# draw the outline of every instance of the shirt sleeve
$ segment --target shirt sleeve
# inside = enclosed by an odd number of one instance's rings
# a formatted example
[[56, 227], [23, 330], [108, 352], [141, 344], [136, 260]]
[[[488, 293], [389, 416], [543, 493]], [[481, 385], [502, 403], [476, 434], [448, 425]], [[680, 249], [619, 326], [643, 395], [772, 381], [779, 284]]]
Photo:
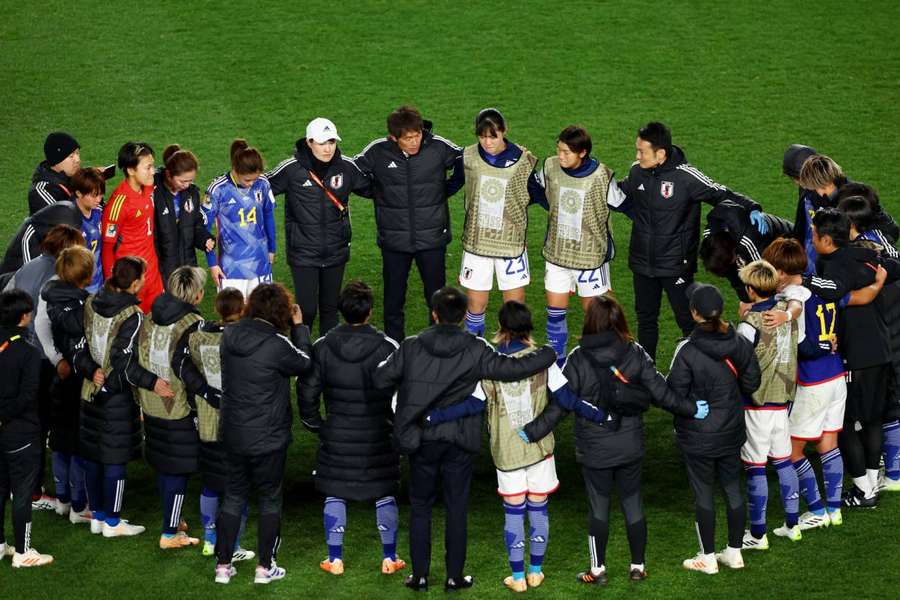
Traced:
[[47, 310], [47, 305], [42, 295], [39, 295], [38, 305], [34, 322], [36, 334], [44, 353], [47, 358], [53, 365], [57, 365], [64, 357], [56, 347], [53, 341], [51, 324]]
[[755, 346], [757, 342], [758, 331], [753, 326], [746, 322], [741, 322], [737, 327], [737, 333], [742, 336]]
[[276, 231], [274, 215], [274, 211], [276, 204], [275, 198], [272, 190], [270, 187], [266, 192], [266, 200], [263, 207], [264, 224], [267, 241], [268, 252], [273, 254], [277, 251], [276, 238]]
[[705, 202], [714, 206], [725, 200], [730, 200], [745, 209], [749, 213], [755, 210], [761, 210], [760, 205], [745, 196], [741, 195], [714, 181], [692, 165], [686, 163], [678, 166], [678, 170], [685, 174], [684, 180], [688, 187], [688, 192], [690, 199], [696, 202]]
[[265, 176], [269, 183], [271, 190], [274, 195], [279, 195], [285, 193], [289, 184], [289, 177], [288, 173], [290, 170], [289, 166], [296, 160], [292, 157], [289, 157], [281, 162], [272, 170], [265, 174]]
[[131, 210], [126, 194], [117, 194], [104, 208], [101, 224], [102, 247], [101, 252], [101, 260], [104, 272], [104, 278], [108, 279], [112, 273], [112, 268], [116, 259], [116, 251], [120, 242], [122, 233], [121, 229]]
[[[218, 207], [215, 195], [209, 188], [204, 197], [201, 208], [203, 212], [207, 228], [211, 236], [216, 239], [213, 235], [213, 227], [216, 223], [216, 219], [218, 211]], [[212, 268], [218, 265], [216, 247], [211, 251], [205, 252], [207, 261], [208, 267]], [[218, 246], [218, 240], [216, 245]]]

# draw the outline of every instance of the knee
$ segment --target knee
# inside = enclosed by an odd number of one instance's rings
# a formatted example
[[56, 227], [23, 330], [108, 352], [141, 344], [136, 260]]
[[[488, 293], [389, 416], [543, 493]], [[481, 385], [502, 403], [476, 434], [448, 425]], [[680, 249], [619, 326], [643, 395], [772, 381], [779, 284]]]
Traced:
[[644, 517], [641, 498], [639, 492], [622, 499], [621, 503], [626, 522], [629, 526], [644, 519]]
[[605, 518], [596, 518], [592, 516], [589, 522], [589, 531], [590, 535], [595, 537], [607, 535], [606, 534], [608, 531], [608, 520]]

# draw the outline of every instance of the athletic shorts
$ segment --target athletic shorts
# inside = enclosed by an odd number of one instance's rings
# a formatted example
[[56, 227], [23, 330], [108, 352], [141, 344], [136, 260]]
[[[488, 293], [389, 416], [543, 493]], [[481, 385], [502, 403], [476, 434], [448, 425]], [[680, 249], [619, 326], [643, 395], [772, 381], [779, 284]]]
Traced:
[[590, 297], [602, 295], [611, 290], [611, 281], [608, 262], [595, 269], [589, 270], [581, 270], [562, 267], [546, 261], [545, 266], [545, 289], [550, 292], [557, 293], [577, 293], [579, 297]]
[[511, 471], [505, 471], [497, 470], [498, 487], [497, 491], [498, 495], [505, 497], [525, 494], [542, 495], [550, 494], [558, 489], [559, 483], [556, 473], [554, 458], [552, 454], [540, 462], [524, 468]]
[[803, 386], [798, 384], [794, 401], [789, 413], [790, 434], [792, 439], [813, 441], [821, 438], [824, 433], [836, 433], [842, 431], [847, 395], [847, 387], [843, 375], [815, 385]]
[[225, 278], [221, 280], [221, 286], [220, 290], [230, 287], [238, 290], [243, 294], [245, 302], [247, 301], [251, 292], [259, 285], [263, 283], [272, 283], [272, 275], [267, 275], [250, 279], [233, 279]]
[[744, 409], [746, 429], [746, 441], [741, 449], [741, 460], [746, 464], [760, 466], [766, 465], [769, 459], [782, 459], [791, 457], [792, 447], [789, 431], [789, 417], [787, 407], [780, 409], [769, 410], [763, 409]]
[[847, 406], [845, 412], [845, 418], [846, 422], [881, 423], [889, 403], [888, 399], [889, 383], [893, 375], [890, 363], [882, 365], [860, 369], [849, 370], [847, 384]]
[[527, 251], [515, 258], [493, 258], [476, 255], [464, 251], [459, 278], [460, 285], [470, 290], [477, 291], [490, 291], [493, 287], [495, 273], [499, 290], [503, 291], [516, 289], [526, 286], [530, 283], [530, 276]]

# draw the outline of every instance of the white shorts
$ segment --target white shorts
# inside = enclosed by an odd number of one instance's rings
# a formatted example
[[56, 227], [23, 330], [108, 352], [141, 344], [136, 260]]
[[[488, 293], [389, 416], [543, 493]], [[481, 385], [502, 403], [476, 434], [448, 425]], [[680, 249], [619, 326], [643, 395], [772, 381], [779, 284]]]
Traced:
[[231, 287], [240, 291], [244, 297], [245, 304], [246, 303], [251, 292], [259, 285], [263, 283], [272, 283], [272, 275], [265, 276], [249, 279], [235, 279], [223, 278], [221, 281], [221, 285], [220, 290]]
[[791, 438], [799, 440], [807, 440], [811, 441], [820, 439], [823, 433], [834, 433], [842, 431], [847, 394], [847, 389], [844, 377], [839, 377], [816, 385], [806, 386], [798, 385], [789, 418]]
[[581, 270], [562, 267], [549, 262], [545, 262], [545, 289], [550, 292], [563, 294], [577, 292], [579, 297], [592, 297], [602, 295], [611, 290], [611, 281], [608, 262], [595, 269], [589, 270]]
[[769, 459], [782, 459], [791, 457], [792, 446], [789, 431], [789, 419], [788, 412], [786, 408], [771, 410], [763, 409], [744, 409], [747, 439], [741, 449], [741, 460], [746, 464], [758, 466], [765, 466]]
[[515, 289], [527, 286], [530, 282], [530, 276], [527, 251], [523, 252], [518, 258], [493, 258], [476, 255], [464, 251], [458, 283], [467, 289], [475, 291], [492, 291], [495, 272], [499, 290], [503, 291]]
[[552, 454], [540, 462], [530, 466], [512, 471], [503, 471], [497, 470], [498, 487], [497, 491], [498, 495], [505, 497], [525, 494], [542, 495], [550, 494], [558, 489], [559, 483], [556, 473], [554, 458]]

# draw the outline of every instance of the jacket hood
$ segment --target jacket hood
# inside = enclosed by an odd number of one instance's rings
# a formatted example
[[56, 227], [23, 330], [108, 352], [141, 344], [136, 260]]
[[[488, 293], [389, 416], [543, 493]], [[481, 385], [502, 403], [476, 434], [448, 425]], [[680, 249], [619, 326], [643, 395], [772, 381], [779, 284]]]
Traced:
[[809, 157], [817, 154], [816, 150], [808, 146], [797, 144], [792, 144], [786, 150], [783, 157], [783, 173], [787, 176], [793, 178], [798, 178], [803, 164]]
[[52, 183], [62, 184], [67, 187], [69, 187], [70, 180], [64, 173], [55, 171], [51, 167], [46, 160], [38, 164], [32, 176], [32, 183], [36, 183], [42, 181], [48, 181]]
[[623, 342], [615, 332], [607, 331], [601, 333], [582, 336], [579, 345], [596, 360], [602, 364], [607, 364], [611, 365], [620, 363], [622, 359], [629, 349], [630, 344]]
[[671, 171], [678, 167], [680, 165], [686, 163], [686, 158], [683, 150], [679, 146], [673, 145], [671, 154], [667, 157], [665, 162], [653, 169], [649, 169], [648, 171], [657, 173]]
[[135, 295], [123, 292], [112, 291], [104, 287], [96, 294], [92, 303], [93, 309], [99, 314], [104, 317], [111, 317], [128, 306], [141, 304], [139, 300]]
[[739, 351], [737, 333], [730, 324], [727, 332], [723, 333], [716, 332], [712, 333], [703, 330], [698, 327], [694, 329], [689, 338], [691, 342], [704, 354], [715, 360], [720, 361], [729, 357], [735, 356]]
[[232, 354], [243, 357], [249, 356], [259, 351], [260, 347], [274, 336], [280, 334], [272, 324], [260, 319], [245, 318], [223, 329], [223, 342]]
[[38, 211], [30, 217], [31, 222], [38, 234], [42, 237], [51, 229], [55, 226], [61, 224], [67, 224], [80, 230], [82, 222], [82, 215], [80, 211], [74, 203], [69, 201], [62, 201], [45, 207]]
[[47, 303], [58, 304], [66, 304], [72, 302], [84, 302], [89, 295], [87, 291], [57, 279], [50, 281], [46, 284], [41, 292], [41, 296]]
[[311, 150], [306, 142], [305, 138], [300, 138], [295, 143], [295, 149], [294, 156], [304, 168], [309, 169], [317, 162], [321, 164], [330, 166], [336, 164], [340, 161], [342, 155], [339, 147], [335, 147], [335, 152], [331, 160], [327, 164], [317, 160], [313, 155]]
[[430, 355], [444, 358], [458, 355], [464, 351], [471, 342], [473, 336], [456, 325], [444, 324], [436, 324], [427, 329], [418, 336], [419, 341]]
[[154, 300], [151, 310], [151, 314], [153, 322], [159, 325], [164, 326], [174, 323], [186, 315], [191, 313], [195, 313], [199, 314], [197, 307], [174, 297], [169, 292], [165, 292]]
[[333, 329], [324, 337], [323, 342], [331, 351], [343, 361], [349, 363], [360, 363], [371, 357], [385, 339], [378, 330], [370, 325], [355, 326], [344, 324]]

